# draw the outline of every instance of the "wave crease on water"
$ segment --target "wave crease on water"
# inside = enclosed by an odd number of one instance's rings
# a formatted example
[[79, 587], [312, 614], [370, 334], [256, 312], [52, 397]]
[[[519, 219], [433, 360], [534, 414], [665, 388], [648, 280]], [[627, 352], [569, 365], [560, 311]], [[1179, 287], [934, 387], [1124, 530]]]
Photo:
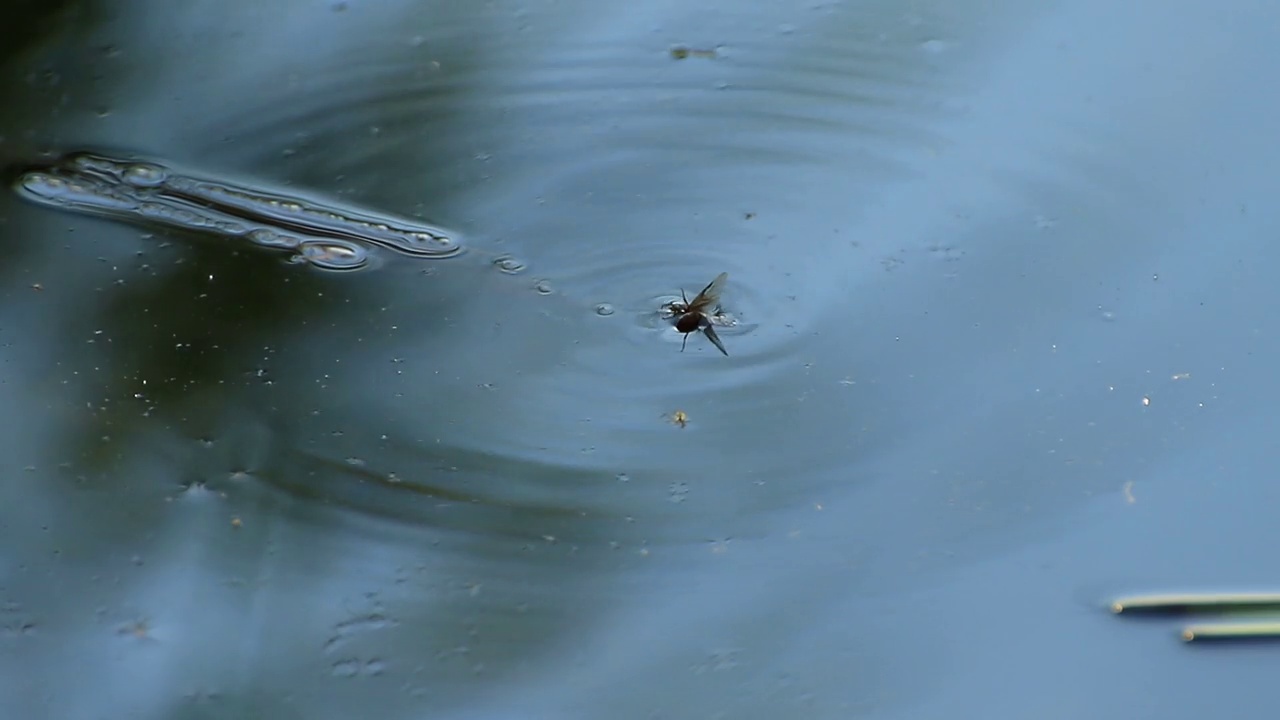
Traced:
[[387, 249], [412, 257], [441, 258], [455, 256], [463, 249], [451, 232], [402, 218], [385, 217], [311, 199], [259, 190], [222, 181], [181, 174], [161, 164], [120, 159], [84, 152], [67, 154], [48, 165], [26, 171], [18, 177], [14, 187], [25, 199], [53, 208], [240, 239], [260, 247], [287, 251], [291, 260], [330, 270], [354, 270], [370, 266], [372, 247]]

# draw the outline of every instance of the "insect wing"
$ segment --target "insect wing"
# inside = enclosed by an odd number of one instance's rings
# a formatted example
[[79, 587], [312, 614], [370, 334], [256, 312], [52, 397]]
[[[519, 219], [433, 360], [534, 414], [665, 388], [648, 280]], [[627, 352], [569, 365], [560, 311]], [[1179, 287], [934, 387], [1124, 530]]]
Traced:
[[702, 311], [706, 308], [715, 305], [719, 303], [720, 296], [727, 281], [728, 276], [726, 272], [722, 272], [697, 295], [688, 305], [689, 311]]
[[703, 332], [708, 338], [726, 357], [729, 355], [714, 329], [714, 327], [709, 323], [703, 326]]

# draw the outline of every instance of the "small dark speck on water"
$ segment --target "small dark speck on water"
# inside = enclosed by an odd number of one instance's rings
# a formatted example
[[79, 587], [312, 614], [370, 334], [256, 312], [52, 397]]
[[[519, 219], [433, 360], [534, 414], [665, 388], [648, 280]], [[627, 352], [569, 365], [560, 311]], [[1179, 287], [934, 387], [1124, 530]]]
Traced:
[[718, 50], [715, 48], [708, 49], [702, 48], [695, 48], [683, 45], [677, 45], [670, 48], [670, 56], [676, 60], [683, 60], [691, 57], [696, 58], [713, 59], [718, 57]]

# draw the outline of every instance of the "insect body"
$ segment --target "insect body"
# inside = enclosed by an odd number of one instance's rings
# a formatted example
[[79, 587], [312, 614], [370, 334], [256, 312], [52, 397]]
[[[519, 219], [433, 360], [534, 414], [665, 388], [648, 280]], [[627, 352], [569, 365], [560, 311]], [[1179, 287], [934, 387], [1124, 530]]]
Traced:
[[727, 273], [722, 272], [690, 302], [681, 290], [682, 301], [668, 303], [666, 307], [669, 317], [674, 318], [677, 331], [683, 334], [682, 351], [684, 350], [689, 334], [701, 330], [707, 337], [724, 355], [728, 356], [727, 351], [714, 330], [712, 317], [720, 314], [719, 298], [727, 281]]

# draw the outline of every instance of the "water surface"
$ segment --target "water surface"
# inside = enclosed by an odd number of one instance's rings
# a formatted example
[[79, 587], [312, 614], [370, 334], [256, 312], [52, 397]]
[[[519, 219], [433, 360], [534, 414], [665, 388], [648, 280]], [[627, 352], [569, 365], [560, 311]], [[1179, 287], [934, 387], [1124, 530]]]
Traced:
[[[1118, 623], [1103, 610], [1110, 596], [1153, 587], [1267, 586], [1270, 518], [1275, 283], [1271, 113], [1278, 98], [1262, 69], [1275, 65], [1270, 4], [1164, 4], [868, 3], [681, 4], [495, 3], [462, 10], [435, 3], [289, 3], [235, 12], [152, 2], [59, 16], [3, 61], [11, 92], [0, 122], [0, 152], [16, 172], [47, 172], [80, 151], [359, 220], [364, 231], [172, 194], [246, 233], [4, 195], [3, 438], [0, 694], [11, 714], [27, 716], [734, 717], [980, 717], [1257, 714], [1276, 661], [1266, 646], [1197, 653], [1177, 644], [1174, 625]], [[655, 319], [662, 302], [729, 272], [724, 304], [741, 322], [721, 333], [730, 356]], [[250, 231], [312, 232], [376, 263], [291, 263]], [[463, 252], [418, 253], [367, 230], [382, 225], [456, 240]]]

